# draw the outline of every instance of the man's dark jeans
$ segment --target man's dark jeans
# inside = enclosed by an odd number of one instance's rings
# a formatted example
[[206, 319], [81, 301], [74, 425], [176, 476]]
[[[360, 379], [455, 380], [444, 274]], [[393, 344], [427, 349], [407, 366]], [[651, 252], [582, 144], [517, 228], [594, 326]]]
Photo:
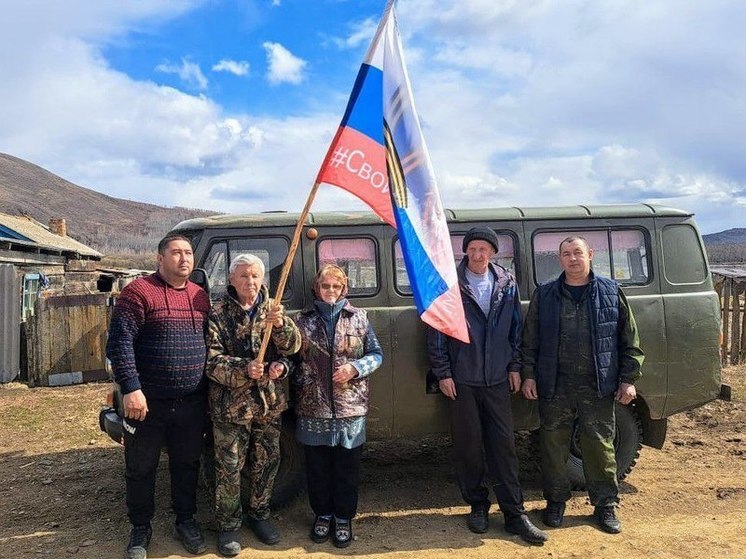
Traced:
[[460, 487], [464, 500], [473, 507], [490, 507], [489, 492], [485, 482], [485, 460], [500, 508], [507, 520], [515, 518], [525, 513], [519, 478], [519, 468], [515, 444], [509, 387], [506, 381], [498, 385], [486, 387], [478, 387], [456, 384], [457, 399], [449, 402], [451, 414], [451, 428]]
[[162, 446], [168, 450], [171, 485], [171, 499], [177, 522], [191, 518], [196, 511], [196, 498], [200, 461], [207, 416], [206, 393], [201, 391], [181, 398], [170, 400], [148, 399], [148, 413], [143, 421], [124, 419], [124, 429], [126, 497], [129, 520], [134, 526], [149, 524], [155, 513], [154, 499], [156, 474]]

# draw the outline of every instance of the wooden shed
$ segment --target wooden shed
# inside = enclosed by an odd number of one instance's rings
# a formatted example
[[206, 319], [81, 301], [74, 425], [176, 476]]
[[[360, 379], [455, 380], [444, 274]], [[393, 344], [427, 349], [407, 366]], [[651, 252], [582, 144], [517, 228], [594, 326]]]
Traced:
[[8, 382], [20, 376], [33, 385], [51, 385], [106, 377], [103, 348], [110, 309], [107, 304], [109, 296], [98, 289], [99, 273], [97, 269], [102, 256], [99, 252], [68, 236], [64, 219], [51, 219], [48, 227], [28, 216], [14, 216], [0, 213], [0, 277], [3, 296], [0, 300], [4, 311], [0, 323], [0, 338], [4, 343], [0, 350], [1, 382]]

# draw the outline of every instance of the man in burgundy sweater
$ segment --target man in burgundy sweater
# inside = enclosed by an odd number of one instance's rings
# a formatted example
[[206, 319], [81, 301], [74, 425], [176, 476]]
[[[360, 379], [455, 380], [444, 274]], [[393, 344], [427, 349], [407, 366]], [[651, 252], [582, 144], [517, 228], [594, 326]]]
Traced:
[[171, 506], [176, 515], [175, 535], [190, 553], [204, 553], [206, 548], [204, 538], [194, 517], [200, 458], [207, 414], [204, 368], [206, 358], [205, 329], [210, 303], [207, 293], [188, 279], [193, 269], [194, 258], [189, 239], [179, 235], [168, 235], [158, 244], [157, 273], [135, 280], [124, 288], [117, 300], [110, 326], [106, 352], [123, 395], [126, 496], [128, 516], [132, 525], [125, 559], [145, 559], [152, 532], [150, 524], [154, 514], [155, 479], [162, 445], [168, 449], [171, 484]]

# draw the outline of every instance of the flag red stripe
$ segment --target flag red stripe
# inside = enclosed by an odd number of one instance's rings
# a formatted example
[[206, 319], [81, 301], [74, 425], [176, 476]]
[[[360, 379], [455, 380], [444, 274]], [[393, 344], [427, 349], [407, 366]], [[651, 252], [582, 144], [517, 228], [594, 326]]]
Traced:
[[349, 127], [340, 127], [337, 132], [317, 177], [317, 182], [323, 182], [343, 188], [360, 198], [370, 206], [379, 217], [391, 225], [396, 226], [389, 193], [389, 186], [384, 147], [369, 137]]

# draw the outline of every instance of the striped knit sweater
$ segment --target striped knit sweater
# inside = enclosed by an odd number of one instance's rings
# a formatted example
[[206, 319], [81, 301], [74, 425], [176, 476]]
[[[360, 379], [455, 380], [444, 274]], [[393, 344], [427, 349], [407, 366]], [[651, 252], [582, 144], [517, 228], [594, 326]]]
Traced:
[[206, 356], [205, 331], [206, 320], [210, 307], [209, 296], [198, 286], [190, 281], [184, 288], [178, 289], [171, 286], [156, 273], [149, 276], [135, 280], [124, 288], [117, 299], [110, 325], [106, 353], [111, 362], [115, 379], [124, 395], [142, 388], [147, 398], [170, 399], [190, 394], [206, 386], [204, 370]]

